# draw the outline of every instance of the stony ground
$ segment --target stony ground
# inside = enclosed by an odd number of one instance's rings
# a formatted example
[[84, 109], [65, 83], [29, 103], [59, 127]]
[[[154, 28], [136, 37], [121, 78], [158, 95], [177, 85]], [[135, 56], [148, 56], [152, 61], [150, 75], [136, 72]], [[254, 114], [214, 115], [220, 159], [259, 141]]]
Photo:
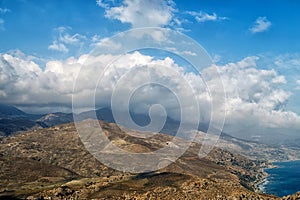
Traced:
[[[265, 176], [260, 169], [267, 164], [260, 161], [253, 161], [220, 149], [214, 149], [207, 157], [200, 159], [197, 154], [201, 146], [194, 142], [181, 158], [174, 163], [163, 169], [155, 172], [141, 174], [125, 173], [107, 167], [95, 159], [84, 147], [73, 124], [67, 124], [45, 129], [31, 131], [7, 138], [3, 138], [0, 144], [0, 198], [45, 199], [280, 199], [276, 197], [255, 192], [255, 183]], [[125, 134], [115, 124], [101, 122], [107, 137], [117, 145], [125, 150], [136, 152], [149, 152], [163, 147], [170, 144], [171, 136], [157, 134], [147, 139], [141, 139]], [[180, 140], [179, 144], [183, 146], [186, 141]]]

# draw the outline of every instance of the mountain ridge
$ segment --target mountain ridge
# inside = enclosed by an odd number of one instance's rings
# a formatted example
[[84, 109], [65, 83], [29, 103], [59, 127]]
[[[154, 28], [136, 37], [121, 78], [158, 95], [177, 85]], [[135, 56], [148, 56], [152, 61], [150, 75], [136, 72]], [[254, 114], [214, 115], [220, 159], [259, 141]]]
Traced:
[[[223, 149], [229, 150], [229, 151], [241, 154], [252, 159], [256, 159], [274, 161], [283, 161], [300, 159], [300, 146], [295, 143], [294, 140], [290, 147], [289, 145], [273, 146], [262, 143], [258, 141], [252, 141], [235, 137], [223, 132], [218, 140], [217, 146]], [[24, 118], [25, 117], [13, 118], [4, 118], [0, 119], [0, 139], [4, 136], [8, 136], [12, 134], [16, 134], [17, 132], [50, 127], [62, 124], [70, 123], [74, 122], [73, 113], [67, 113], [59, 112], [42, 115], [36, 120], [31, 119], [32, 115], [21, 111], [22, 114], [30, 117]], [[87, 119], [93, 119], [102, 120], [108, 122], [115, 122], [112, 111], [109, 107], [104, 107], [98, 109], [75, 114], [76, 120], [81, 121]], [[180, 124], [181, 123], [167, 116], [166, 123], [160, 133], [171, 135], [175, 135]], [[130, 113], [134, 121], [141, 126], [147, 125], [150, 121], [150, 117], [140, 114]], [[208, 125], [204, 123], [199, 125], [198, 129], [199, 136], [206, 132]], [[16, 108], [13, 108], [15, 110], [20, 110]], [[14, 107], [12, 105], [8, 108]], [[40, 115], [35, 115], [36, 117]]]

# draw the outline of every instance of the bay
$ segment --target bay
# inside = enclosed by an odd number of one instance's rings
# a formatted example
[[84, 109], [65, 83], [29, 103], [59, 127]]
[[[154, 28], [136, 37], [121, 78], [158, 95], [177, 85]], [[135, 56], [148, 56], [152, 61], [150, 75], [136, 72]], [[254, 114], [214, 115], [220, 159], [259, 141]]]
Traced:
[[296, 193], [298, 191], [300, 191], [300, 160], [296, 160], [298, 161], [277, 162], [273, 163], [276, 167], [274, 168], [269, 168], [264, 170], [269, 174], [269, 175], [263, 183], [259, 186], [260, 188], [264, 193], [271, 194], [281, 197]]

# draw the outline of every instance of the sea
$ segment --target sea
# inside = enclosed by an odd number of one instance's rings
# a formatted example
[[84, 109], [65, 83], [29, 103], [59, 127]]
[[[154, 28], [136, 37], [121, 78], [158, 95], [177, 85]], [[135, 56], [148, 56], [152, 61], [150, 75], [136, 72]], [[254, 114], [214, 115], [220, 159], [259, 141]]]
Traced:
[[298, 161], [275, 162], [273, 163], [275, 167], [276, 168], [271, 168], [265, 169], [265, 172], [267, 172], [269, 176], [267, 177], [263, 183], [259, 185], [259, 187], [264, 193], [271, 194], [281, 197], [296, 193], [298, 191], [300, 191], [300, 160], [296, 160]]

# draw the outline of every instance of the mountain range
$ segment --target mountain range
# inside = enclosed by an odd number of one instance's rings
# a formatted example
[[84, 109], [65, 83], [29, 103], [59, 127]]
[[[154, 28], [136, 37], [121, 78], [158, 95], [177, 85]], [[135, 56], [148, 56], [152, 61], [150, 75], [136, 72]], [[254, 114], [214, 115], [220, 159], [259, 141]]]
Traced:
[[[229, 134], [222, 132], [218, 142], [217, 146], [223, 149], [240, 154], [252, 159], [258, 159], [272, 161], [282, 161], [300, 159], [300, 144], [295, 141], [280, 145], [272, 145], [253, 140], [252, 141], [234, 137]], [[0, 136], [4, 137], [22, 131], [53, 127], [57, 125], [71, 123], [74, 121], [73, 117], [73, 113], [65, 113], [59, 112], [40, 115], [26, 113], [13, 106], [9, 105], [0, 104]], [[108, 122], [115, 122], [111, 108], [105, 107], [95, 110], [97, 111], [88, 111], [76, 114], [76, 119], [80, 121], [87, 119], [95, 119], [95, 112], [96, 114], [96, 119]], [[181, 122], [175, 120], [168, 116], [165, 123], [160, 133], [164, 133], [170, 135], [175, 135], [180, 123]], [[141, 114], [130, 113], [134, 122], [141, 126], [146, 125], [150, 122], [149, 116]], [[198, 134], [202, 139], [208, 127], [206, 123], [201, 123], [198, 128]]]

